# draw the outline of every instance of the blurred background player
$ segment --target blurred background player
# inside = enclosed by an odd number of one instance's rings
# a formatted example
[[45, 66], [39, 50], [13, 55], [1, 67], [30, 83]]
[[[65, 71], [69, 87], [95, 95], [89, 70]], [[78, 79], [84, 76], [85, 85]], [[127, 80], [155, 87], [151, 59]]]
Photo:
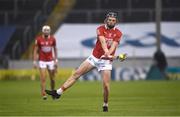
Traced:
[[154, 60], [154, 64], [153, 65], [157, 67], [161, 73], [164, 78], [168, 80], [168, 77], [166, 72], [168, 64], [167, 61], [166, 57], [163, 51], [159, 49], [160, 50], [157, 50], [154, 54], [153, 58]]
[[[105, 24], [98, 27], [97, 30], [97, 41], [92, 53], [79, 67], [67, 80], [58, 90], [49, 91], [51, 90], [46, 90], [47, 94], [49, 94], [56, 98], [59, 98], [65, 90], [72, 86], [80, 77], [81, 76], [86, 73], [93, 69], [95, 67], [101, 72], [103, 83], [103, 90], [104, 90], [103, 94], [104, 96], [103, 111], [106, 112], [108, 111], [108, 106], [109, 88], [110, 88], [109, 83], [111, 78], [112, 62], [111, 60], [106, 60], [100, 59], [102, 55], [107, 57], [111, 55], [114, 55], [119, 43], [120, 39], [122, 35], [121, 31], [118, 30], [115, 26], [117, 22], [117, 13], [113, 12], [109, 12], [106, 16], [106, 18], [104, 21]], [[94, 90], [96, 89], [91, 89]]]
[[[48, 70], [50, 81], [51, 90], [54, 90], [55, 84], [55, 80], [54, 78], [57, 67], [57, 63], [58, 61], [57, 57], [56, 40], [53, 36], [50, 35], [51, 31], [51, 30], [50, 26], [46, 25], [42, 27], [42, 32], [43, 34], [37, 37], [35, 41], [34, 54], [34, 59], [33, 64], [35, 69], [36, 68], [38, 67], [40, 72], [41, 90], [41, 95], [42, 95], [44, 100], [48, 99], [47, 98], [45, 90], [46, 82], [46, 69]], [[37, 62], [38, 60], [38, 64], [37, 66]]]

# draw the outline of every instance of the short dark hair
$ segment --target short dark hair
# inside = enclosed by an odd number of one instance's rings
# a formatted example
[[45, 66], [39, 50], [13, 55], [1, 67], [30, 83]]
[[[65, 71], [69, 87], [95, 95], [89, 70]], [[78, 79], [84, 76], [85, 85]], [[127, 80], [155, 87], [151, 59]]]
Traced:
[[106, 18], [111, 17], [113, 17], [117, 19], [118, 15], [118, 13], [116, 12], [108, 12], [106, 16]]

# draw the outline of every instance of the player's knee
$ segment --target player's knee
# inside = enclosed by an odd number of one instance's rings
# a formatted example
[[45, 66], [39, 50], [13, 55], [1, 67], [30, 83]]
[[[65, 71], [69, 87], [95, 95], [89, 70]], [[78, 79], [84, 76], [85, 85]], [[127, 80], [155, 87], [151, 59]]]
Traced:
[[45, 83], [45, 78], [41, 78], [41, 82], [44, 83]]
[[53, 78], [55, 77], [55, 73], [54, 72], [50, 74], [50, 77]]
[[55, 79], [53, 78], [50, 79], [51, 82], [55, 82]]
[[55, 74], [51, 74], [49, 75], [50, 79], [54, 80], [55, 76]]
[[103, 87], [104, 85], [104, 89], [109, 89], [109, 83], [104, 83]]

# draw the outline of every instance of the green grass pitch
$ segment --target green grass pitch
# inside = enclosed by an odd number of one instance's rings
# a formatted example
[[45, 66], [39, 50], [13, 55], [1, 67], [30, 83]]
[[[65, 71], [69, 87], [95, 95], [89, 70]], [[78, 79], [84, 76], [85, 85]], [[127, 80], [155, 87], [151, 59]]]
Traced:
[[[75, 85], [65, 92], [59, 100], [52, 100], [49, 95], [47, 100], [43, 100], [40, 96], [40, 86], [39, 81], [16, 80], [14, 81], [0, 81], [0, 116], [10, 115], [17, 116], [35, 116], [33, 115], [40, 116], [94, 116], [169, 116], [180, 115], [180, 81], [142, 81], [120, 82], [111, 82], [111, 89], [109, 103], [109, 112], [106, 113], [102, 112], [102, 82], [77, 82]], [[57, 81], [56, 89], [59, 85], [64, 81]], [[46, 87], [49, 87], [48, 83]]]

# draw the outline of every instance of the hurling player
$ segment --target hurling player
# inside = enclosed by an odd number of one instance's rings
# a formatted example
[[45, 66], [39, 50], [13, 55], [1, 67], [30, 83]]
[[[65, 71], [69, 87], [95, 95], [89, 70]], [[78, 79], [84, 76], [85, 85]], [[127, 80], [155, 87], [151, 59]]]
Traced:
[[[55, 98], [59, 98], [64, 92], [66, 90], [74, 84], [80, 77], [94, 68], [97, 68], [100, 72], [102, 76], [103, 86], [103, 110], [105, 112], [109, 111], [108, 110], [108, 102], [110, 86], [111, 73], [112, 67], [112, 60], [102, 59], [101, 60], [101, 56], [106, 56], [106, 57], [114, 55], [120, 41], [122, 35], [121, 31], [117, 28], [114, 26], [116, 25], [118, 21], [117, 17], [117, 13], [113, 12], [109, 12], [106, 16], [105, 21], [104, 19], [104, 24], [98, 27], [97, 30], [97, 41], [92, 53], [79, 67], [67, 80], [63, 85], [61, 85], [59, 89], [51, 91], [50, 90], [46, 90], [46, 93], [55, 97]], [[92, 91], [95, 91], [95, 89], [92, 89]]]
[[42, 35], [38, 36], [35, 41], [34, 52], [33, 50], [34, 59], [33, 64], [35, 68], [39, 68], [40, 73], [41, 89], [41, 94], [44, 100], [48, 99], [47, 98], [45, 90], [46, 82], [46, 70], [47, 70], [49, 74], [51, 90], [54, 90], [55, 86], [55, 80], [54, 78], [57, 66], [58, 59], [57, 58], [56, 40], [53, 36], [50, 35], [51, 31], [51, 30], [50, 26], [46, 25], [42, 27]]

